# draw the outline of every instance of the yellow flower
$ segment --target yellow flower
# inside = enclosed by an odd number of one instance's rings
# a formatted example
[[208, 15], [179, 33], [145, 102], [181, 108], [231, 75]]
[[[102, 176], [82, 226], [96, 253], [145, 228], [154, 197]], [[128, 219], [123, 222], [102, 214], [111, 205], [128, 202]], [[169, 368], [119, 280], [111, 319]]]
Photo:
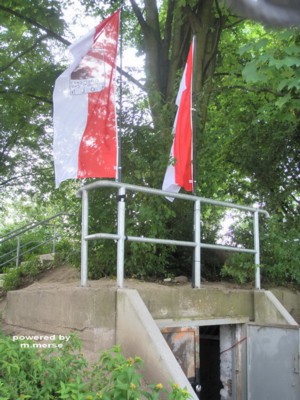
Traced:
[[127, 359], [127, 364], [130, 365], [134, 364], [135, 360], [131, 357]]
[[163, 384], [162, 383], [158, 383], [156, 386], [157, 391], [158, 390], [161, 390], [163, 388]]
[[176, 389], [180, 388], [179, 387], [179, 384], [173, 384], [173, 388]]
[[136, 389], [136, 385], [135, 384], [131, 382], [130, 385], [130, 389], [132, 390]]

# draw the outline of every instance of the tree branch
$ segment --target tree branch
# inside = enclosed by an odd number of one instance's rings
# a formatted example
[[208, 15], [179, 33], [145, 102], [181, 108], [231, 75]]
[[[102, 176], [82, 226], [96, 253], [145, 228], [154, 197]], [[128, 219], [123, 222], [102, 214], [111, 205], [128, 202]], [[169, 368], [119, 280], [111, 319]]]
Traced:
[[144, 18], [142, 13], [135, 0], [130, 0], [131, 5], [140, 25], [141, 25], [142, 29], [147, 29], [148, 27], [148, 26]]
[[[12, 177], [3, 181], [0, 181], [0, 187], [3, 187], [10, 184], [14, 181], [25, 177], [31, 176], [33, 175], [32, 172], [28, 172], [28, 173], [23, 174]], [[40, 168], [39, 171], [43, 171], [52, 170], [52, 167], [49, 167], [45, 168]]]
[[15, 94], [20, 95], [32, 98], [52, 105], [53, 104], [52, 100], [49, 99], [45, 97], [39, 96], [29, 93], [24, 93], [20, 91], [10, 91], [6, 90], [8, 91], [0, 91], [0, 94], [8, 94], [6, 95]]
[[121, 74], [131, 82], [133, 83], [142, 90], [145, 91], [146, 91], [146, 89], [144, 85], [142, 84], [132, 76], [130, 74], [118, 67], [117, 66], [117, 71]]
[[239, 85], [234, 85], [230, 86], [224, 86], [219, 90], [217, 91], [222, 91], [225, 89], [229, 89], [229, 90], [233, 89], [237, 89], [249, 92], [260, 93], [268, 93], [272, 94], [277, 97], [282, 97], [285, 95], [268, 88], [251, 88]]
[[21, 57], [22, 57], [33, 50], [38, 44], [46, 38], [48, 37], [48, 34], [46, 34], [42, 36], [35, 41], [32, 46], [31, 46], [16, 56], [11, 62], [4, 66], [0, 68], [0, 72], [3, 72], [8, 69]]
[[0, 4], [0, 10], [4, 11], [38, 28], [42, 30], [47, 33], [48, 36], [53, 38], [66, 45], [70, 45], [70, 42], [66, 39], [54, 32], [50, 29], [46, 27], [45, 27], [33, 19], [22, 14], [14, 10], [4, 6]]
[[[15, 16], [20, 19], [46, 32], [46, 35], [41, 37], [39, 40], [43, 40], [46, 36], [51, 37], [57, 40], [63, 44], [68, 46], [72, 43], [70, 41], [62, 37], [51, 30], [45, 27], [33, 19], [23, 15], [16, 11], [4, 6], [0, 4], [0, 9], [10, 14]], [[137, 80], [128, 73], [118, 67], [118, 72], [120, 73], [130, 81], [140, 88], [143, 92], [145, 89], [144, 85], [140, 84]], [[137, 16], [139, 15], [142, 20], [138, 19], [140, 23], [144, 23], [147, 26], [140, 10], [135, 1], [136, 0], [131, 0], [131, 2], [135, 8], [134, 10]], [[49, 100], [40, 98], [44, 101], [52, 104]], [[30, 52], [30, 48], [26, 50]], [[0, 72], [4, 70], [1, 68]], [[34, 95], [27, 95], [32, 97]], [[12, 61], [15, 62], [15, 60]]]

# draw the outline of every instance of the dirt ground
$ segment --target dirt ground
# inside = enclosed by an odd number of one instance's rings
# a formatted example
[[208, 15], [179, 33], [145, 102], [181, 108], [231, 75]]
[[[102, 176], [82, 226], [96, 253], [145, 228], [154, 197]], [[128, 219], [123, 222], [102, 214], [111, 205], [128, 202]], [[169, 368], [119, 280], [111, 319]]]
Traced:
[[[55, 267], [41, 274], [35, 281], [26, 287], [18, 290], [34, 290], [38, 287], [42, 286], [44, 288], [53, 288], [54, 286], [59, 289], [59, 287], [67, 285], [70, 286], [80, 286], [80, 271], [69, 265], [62, 265], [64, 266]], [[183, 286], [190, 287], [191, 283], [184, 277], [176, 277], [172, 282], [157, 281], [153, 282], [134, 279], [124, 279], [124, 287], [129, 288], [139, 288], [153, 286], [165, 287], [176, 286]], [[252, 289], [253, 287], [251, 284], [247, 285], [242, 285], [226, 282], [209, 282], [205, 281], [200, 284], [204, 287], [212, 287], [234, 289]], [[117, 278], [102, 278], [98, 280], [89, 280], [88, 285], [92, 287], [111, 286], [117, 286]]]

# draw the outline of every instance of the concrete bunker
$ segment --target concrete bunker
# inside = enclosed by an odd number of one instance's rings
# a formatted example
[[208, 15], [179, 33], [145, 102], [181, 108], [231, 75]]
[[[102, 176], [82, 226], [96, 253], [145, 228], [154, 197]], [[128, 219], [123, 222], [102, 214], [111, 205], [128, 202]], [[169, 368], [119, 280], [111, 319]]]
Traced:
[[[167, 287], [157, 284], [148, 285], [141, 282], [128, 282], [135, 289], [116, 289], [113, 281], [109, 284], [106, 280], [103, 284], [91, 282], [91, 286], [87, 288], [78, 287], [77, 283], [66, 285], [59, 283], [52, 284], [45, 289], [44, 285], [36, 284], [29, 288], [8, 293], [4, 319], [8, 331], [12, 334], [25, 334], [26, 332], [54, 334], [67, 334], [75, 331], [83, 341], [84, 348], [92, 355], [115, 344], [120, 344], [127, 357], [138, 355], [144, 360], [145, 374], [148, 383], [162, 382], [165, 387], [172, 381], [188, 389], [194, 400], [198, 399], [197, 384], [201, 385], [200, 398], [222, 400], [281, 400], [285, 398], [296, 400], [300, 399], [299, 358], [299, 326], [271, 292], [206, 287], [196, 291], [188, 287]], [[171, 351], [165, 339], [172, 332], [176, 334], [187, 332], [188, 340], [181, 340], [187, 350], [182, 349], [183, 361], [177, 360], [175, 351]]]

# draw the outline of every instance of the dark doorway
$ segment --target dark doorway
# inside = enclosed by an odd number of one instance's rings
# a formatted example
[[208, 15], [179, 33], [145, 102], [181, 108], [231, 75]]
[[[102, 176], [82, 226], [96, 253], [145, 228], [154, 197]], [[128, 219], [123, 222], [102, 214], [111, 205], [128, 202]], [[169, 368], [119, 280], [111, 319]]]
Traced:
[[220, 326], [204, 326], [199, 328], [200, 332], [200, 379], [201, 389], [200, 396], [201, 400], [220, 400], [220, 391], [223, 387], [220, 378]]

